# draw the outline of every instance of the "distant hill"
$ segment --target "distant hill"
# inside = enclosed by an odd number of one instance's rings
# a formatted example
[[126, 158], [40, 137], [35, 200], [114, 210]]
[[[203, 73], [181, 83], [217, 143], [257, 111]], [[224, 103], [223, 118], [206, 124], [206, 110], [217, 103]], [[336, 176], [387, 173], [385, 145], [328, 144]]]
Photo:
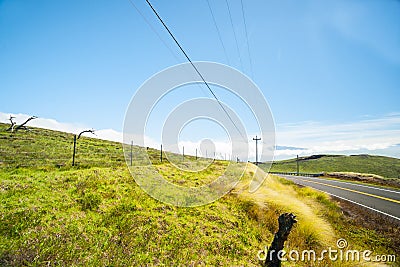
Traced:
[[[379, 175], [388, 178], [400, 178], [400, 159], [382, 156], [378, 156], [362, 154], [363, 155], [353, 155], [349, 156], [341, 155], [314, 155], [306, 157], [300, 157], [299, 160], [300, 172], [347, 172], [366, 173]], [[288, 159], [290, 160], [275, 161], [272, 166], [271, 171], [296, 172], [296, 159]]]

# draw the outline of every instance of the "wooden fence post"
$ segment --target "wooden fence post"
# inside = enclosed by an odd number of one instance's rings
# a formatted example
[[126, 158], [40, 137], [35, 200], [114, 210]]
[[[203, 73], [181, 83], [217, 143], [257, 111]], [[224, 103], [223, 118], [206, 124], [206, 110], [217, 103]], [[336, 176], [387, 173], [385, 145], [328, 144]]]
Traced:
[[78, 136], [74, 135], [73, 151], [73, 155], [72, 166], [75, 166], [75, 160], [76, 146], [76, 137]]

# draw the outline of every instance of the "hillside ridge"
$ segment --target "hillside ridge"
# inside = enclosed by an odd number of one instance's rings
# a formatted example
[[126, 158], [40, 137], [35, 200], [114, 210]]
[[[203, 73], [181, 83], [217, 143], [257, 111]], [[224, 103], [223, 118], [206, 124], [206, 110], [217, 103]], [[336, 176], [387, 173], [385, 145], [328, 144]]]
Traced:
[[[299, 157], [299, 164], [300, 172], [320, 173], [323, 172], [347, 172], [371, 174], [378, 175], [387, 178], [391, 178], [400, 179], [400, 159], [385, 156], [361, 154], [359, 155], [327, 155], [322, 154], [318, 155]], [[270, 171], [295, 172], [297, 168], [296, 158], [293, 159], [274, 161]]]

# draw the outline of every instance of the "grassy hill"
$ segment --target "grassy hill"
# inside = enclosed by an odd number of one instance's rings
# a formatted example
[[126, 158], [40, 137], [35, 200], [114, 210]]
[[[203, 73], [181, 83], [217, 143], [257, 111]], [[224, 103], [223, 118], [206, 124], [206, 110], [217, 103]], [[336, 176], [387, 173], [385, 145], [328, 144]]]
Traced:
[[[298, 222], [289, 237], [287, 249], [314, 249], [318, 251], [335, 246], [337, 237], [346, 238], [351, 248], [364, 249], [374, 249], [374, 253], [393, 253], [393, 245], [377, 232], [351, 225], [343, 216], [338, 205], [325, 194], [306, 188], [299, 188], [286, 180], [270, 175], [256, 193], [250, 194], [247, 189], [253, 174], [263, 178], [266, 174], [252, 164], [247, 164], [245, 174], [237, 187], [221, 199], [209, 205], [193, 208], [181, 208], [162, 203], [149, 196], [138, 186], [125, 165], [121, 144], [85, 137], [78, 140], [77, 149], [77, 166], [71, 167], [73, 135], [59, 132], [35, 128], [11, 134], [2, 130], [7, 125], [0, 125], [0, 266], [132, 266], [155, 265], [231, 265], [258, 266], [257, 252], [270, 244], [277, 227], [277, 217], [284, 212], [294, 212], [298, 217]], [[216, 161], [206, 170], [196, 173], [189, 173], [178, 170], [166, 160], [159, 162], [159, 151], [149, 149], [150, 158], [158, 169], [174, 183], [196, 186], [219, 175], [228, 162]], [[353, 266], [353, 263], [324, 261], [319, 266]], [[286, 266], [309, 266], [307, 262], [291, 263]], [[134, 147], [134, 156], [140, 148]]]
[[[299, 161], [300, 172], [318, 173], [319, 172], [346, 172], [365, 173], [379, 175], [388, 178], [400, 178], [400, 159], [381, 156], [365, 155], [354, 155], [350, 156], [336, 155], [315, 155], [308, 157], [301, 157]], [[288, 159], [290, 160], [275, 161], [272, 166], [271, 171], [294, 172], [296, 171], [296, 159]]]
[[[19, 131], [13, 134], [4, 130], [9, 127], [5, 124], [0, 123], [0, 167], [6, 167], [17, 168], [21, 167], [40, 168], [48, 168], [57, 167], [66, 169], [72, 165], [73, 143], [73, 134], [62, 132], [36, 128], [32, 128], [28, 131]], [[77, 139], [75, 164], [81, 168], [91, 167], [120, 166], [125, 166], [125, 163], [122, 146], [120, 143], [90, 138], [94, 135], [86, 134]], [[154, 162], [158, 160], [160, 152], [150, 148], [148, 152]], [[133, 153], [138, 153], [139, 147], [133, 146]]]

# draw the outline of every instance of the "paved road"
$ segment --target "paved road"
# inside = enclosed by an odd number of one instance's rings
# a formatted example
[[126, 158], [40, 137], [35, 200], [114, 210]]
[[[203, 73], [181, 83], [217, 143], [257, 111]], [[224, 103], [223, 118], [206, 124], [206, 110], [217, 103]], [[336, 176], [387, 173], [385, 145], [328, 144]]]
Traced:
[[390, 216], [400, 221], [400, 190], [383, 188], [382, 187], [366, 185], [328, 179], [286, 175], [279, 175], [298, 184], [311, 187], [328, 193], [328, 194], [347, 200], [354, 202], [357, 204], [370, 208]]

